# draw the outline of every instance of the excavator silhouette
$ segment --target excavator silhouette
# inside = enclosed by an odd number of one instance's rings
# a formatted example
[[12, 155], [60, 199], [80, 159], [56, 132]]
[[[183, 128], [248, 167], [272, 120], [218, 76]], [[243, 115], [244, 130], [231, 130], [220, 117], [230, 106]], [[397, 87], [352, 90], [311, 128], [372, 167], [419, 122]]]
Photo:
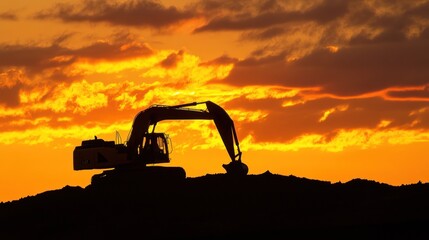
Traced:
[[[169, 177], [185, 178], [186, 174], [183, 168], [179, 167], [150, 167], [146, 165], [150, 164], [169, 163], [170, 161], [169, 137], [164, 133], [155, 132], [155, 128], [158, 122], [165, 120], [193, 120], [197, 119], [206, 120], [213, 120], [224, 144], [231, 160], [230, 164], [222, 164], [227, 174], [236, 176], [247, 175], [248, 171], [248, 166], [241, 161], [242, 152], [240, 150], [238, 138], [235, 130], [234, 123], [225, 110], [218, 105], [210, 101], [203, 102], [195, 102], [172, 106], [162, 105], [154, 105], [138, 113], [135, 118], [128, 139], [125, 144], [99, 139], [83, 140], [81, 146], [74, 147], [73, 156], [73, 164], [74, 170], [95, 169], [114, 169], [103, 171], [103, 173], [94, 175], [91, 180], [92, 185], [106, 179], [113, 178], [118, 179], [133, 176], [157, 176], [161, 175]], [[206, 110], [189, 108], [189, 107], [206, 104]]]

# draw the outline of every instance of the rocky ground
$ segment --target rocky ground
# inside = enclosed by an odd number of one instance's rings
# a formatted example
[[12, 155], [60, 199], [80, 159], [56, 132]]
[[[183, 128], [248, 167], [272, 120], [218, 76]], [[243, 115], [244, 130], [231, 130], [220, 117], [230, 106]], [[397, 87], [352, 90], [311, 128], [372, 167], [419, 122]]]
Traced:
[[108, 183], [96, 185], [90, 185], [85, 188], [70, 186], [9, 202], [0, 203], [0, 239], [180, 239], [226, 239], [230, 238], [275, 239], [429, 239], [429, 184], [420, 184], [393, 186], [363, 179], [357, 179], [344, 183], [333, 183], [290, 176], [277, 175], [267, 172], [263, 174], [235, 177], [219, 174], [179, 180], [148, 180], [137, 183], [117, 184]]

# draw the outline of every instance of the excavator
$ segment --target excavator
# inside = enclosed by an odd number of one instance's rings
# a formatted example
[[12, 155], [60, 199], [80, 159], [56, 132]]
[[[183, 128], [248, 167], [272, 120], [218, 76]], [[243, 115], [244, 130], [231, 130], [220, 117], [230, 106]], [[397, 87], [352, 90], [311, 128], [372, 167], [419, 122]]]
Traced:
[[[151, 164], [170, 163], [170, 145], [171, 141], [166, 133], [155, 132], [155, 128], [158, 122], [165, 120], [213, 120], [231, 160], [230, 163], [222, 165], [228, 175], [239, 176], [247, 175], [248, 171], [248, 166], [241, 161], [242, 152], [240, 150], [239, 143], [233, 120], [223, 108], [209, 100], [204, 102], [194, 102], [183, 104], [170, 106], [166, 105], [153, 105], [137, 114], [134, 119], [128, 139], [124, 144], [116, 141], [107, 141], [96, 138], [88, 140], [83, 140], [81, 146], [76, 146], [73, 152], [73, 166], [74, 170], [102, 169], [109, 169], [93, 176], [91, 180], [91, 184], [95, 184], [106, 179], [118, 179], [133, 176], [163, 176], [170, 177], [185, 178], [186, 174], [183, 168], [179, 167], [155, 167]], [[190, 107], [206, 104], [206, 109], [196, 108]]]

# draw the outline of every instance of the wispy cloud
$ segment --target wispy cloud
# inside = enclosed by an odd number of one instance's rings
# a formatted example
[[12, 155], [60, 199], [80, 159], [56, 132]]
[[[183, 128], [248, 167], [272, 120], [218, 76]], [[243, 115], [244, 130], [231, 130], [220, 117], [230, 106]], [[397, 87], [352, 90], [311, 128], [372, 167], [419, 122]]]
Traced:
[[294, 23], [306, 21], [314, 21], [322, 24], [337, 19], [347, 13], [348, 1], [341, 1], [336, 0], [316, 2], [308, 1], [306, 5], [297, 6], [290, 1], [259, 1], [238, 1], [237, 5], [223, 4], [219, 1], [201, 1], [197, 4], [197, 8], [214, 13], [214, 17], [209, 20], [207, 24], [195, 30], [195, 32], [231, 30], [242, 30], [265, 29], [288, 23]]
[[61, 3], [56, 5], [50, 9], [44, 10], [34, 15], [38, 19], [59, 19], [65, 22], [91, 22], [106, 23], [114, 25], [131, 26], [143, 28], [151, 28], [155, 29], [172, 27], [193, 19], [197, 17], [195, 13], [187, 10], [179, 9], [173, 6], [167, 7], [156, 1], [150, 0], [117, 1], [105, 0], [91, 0], [78, 3]]
[[18, 20], [18, 17], [16, 13], [12, 11], [7, 11], [5, 12], [0, 12], [0, 20], [5, 20], [14, 21]]

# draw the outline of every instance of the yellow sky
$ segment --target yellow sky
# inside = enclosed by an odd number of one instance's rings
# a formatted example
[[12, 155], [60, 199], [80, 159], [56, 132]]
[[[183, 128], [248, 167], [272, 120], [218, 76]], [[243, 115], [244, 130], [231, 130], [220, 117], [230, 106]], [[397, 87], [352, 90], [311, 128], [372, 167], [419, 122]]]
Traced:
[[[95, 135], [113, 141], [117, 130], [125, 141], [135, 115], [153, 104], [176, 104], [210, 100], [222, 106], [234, 120], [243, 153], [243, 160], [249, 167], [251, 175], [268, 171], [275, 173], [331, 181], [348, 181], [354, 178], [365, 178], [396, 185], [429, 181], [429, 164], [426, 158], [429, 141], [429, 94], [428, 90], [429, 62], [429, 1], [406, 1], [388, 4], [384, 1], [219, 1], [156, 1], [146, 0], [124, 1], [103, 0], [91, 1], [22, 1], [0, 2], [0, 163], [0, 201], [6, 201], [69, 185], [87, 186], [92, 175], [101, 171], [72, 171], [72, 154], [74, 147]], [[167, 121], [159, 124], [159, 129], [167, 132], [173, 140], [172, 166], [182, 166], [190, 177], [223, 172], [222, 164], [230, 162], [213, 123], [204, 121]]]

